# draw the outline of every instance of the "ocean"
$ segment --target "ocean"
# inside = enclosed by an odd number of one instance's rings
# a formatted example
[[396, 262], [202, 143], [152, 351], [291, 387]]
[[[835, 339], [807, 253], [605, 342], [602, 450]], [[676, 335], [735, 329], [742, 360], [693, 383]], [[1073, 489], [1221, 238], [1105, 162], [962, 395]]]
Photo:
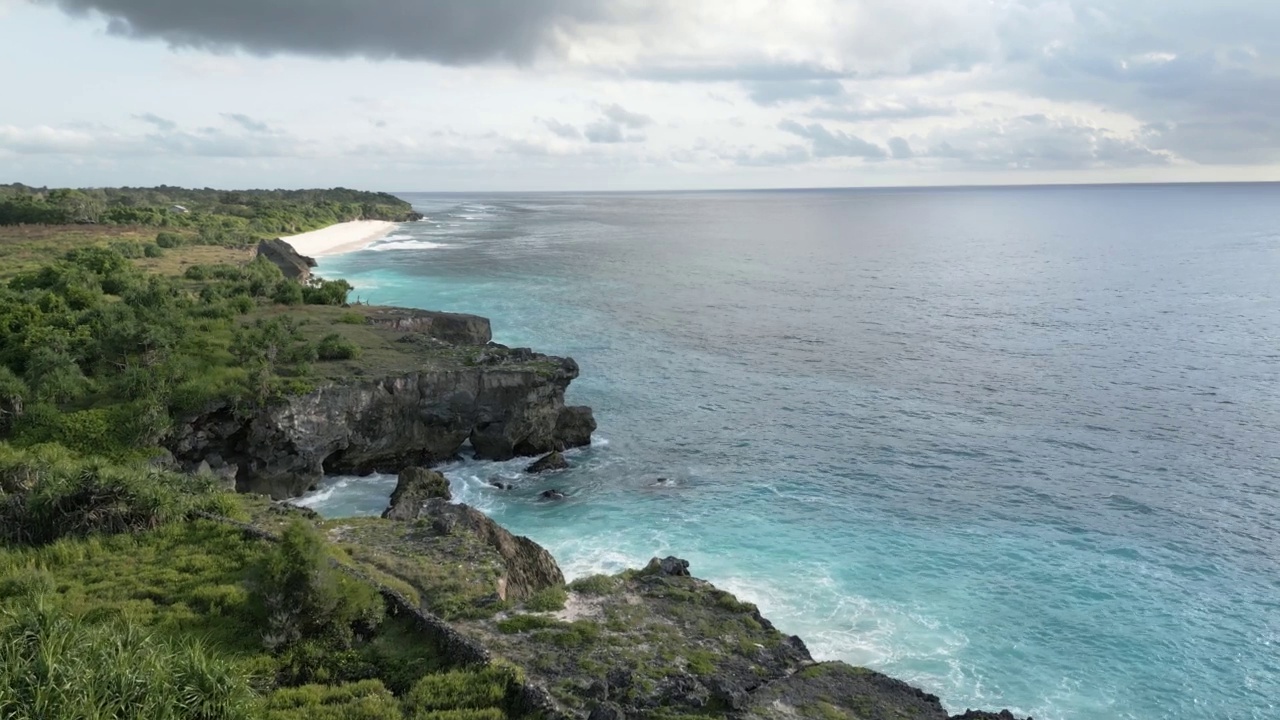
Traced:
[[[1042, 720], [1280, 718], [1280, 185], [1205, 185], [621, 194], [403, 194], [427, 217], [363, 251], [322, 259], [319, 274], [349, 279], [364, 301], [479, 314], [492, 318], [496, 341], [574, 357], [583, 368], [568, 401], [593, 406], [600, 426], [594, 446], [570, 453], [572, 470], [540, 479], [521, 473], [528, 460], [499, 463], [465, 461], [443, 468], [459, 498], [551, 549], [570, 578], [642, 565], [652, 556], [683, 556], [698, 575], [757, 604], [783, 631], [803, 636], [815, 656], [873, 667], [939, 695], [949, 710], [1010, 708]], [[331, 517], [380, 513], [395, 477], [333, 478], [302, 502]], [[537, 501], [548, 487], [568, 493], [561, 503]], [[496, 477], [516, 484], [509, 492], [487, 486]]]

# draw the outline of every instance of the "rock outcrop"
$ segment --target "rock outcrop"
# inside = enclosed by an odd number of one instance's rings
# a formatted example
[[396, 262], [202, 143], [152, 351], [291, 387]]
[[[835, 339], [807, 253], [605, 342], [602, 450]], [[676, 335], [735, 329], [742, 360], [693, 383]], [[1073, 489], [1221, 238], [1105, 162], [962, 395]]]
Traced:
[[526, 472], [533, 474], [537, 474], [566, 469], [569, 467], [569, 463], [561, 452], [555, 451], [539, 459], [526, 468]]
[[419, 333], [455, 345], [481, 346], [490, 343], [492, 339], [491, 322], [486, 318], [474, 315], [440, 312], [403, 308], [384, 308], [370, 315], [368, 321], [371, 325], [407, 333]]
[[591, 407], [577, 406], [562, 408], [557, 419], [556, 435], [563, 443], [566, 448], [580, 447], [590, 445], [592, 434], [598, 429]]
[[391, 497], [389, 506], [382, 514], [383, 518], [394, 520], [411, 520], [417, 517], [420, 509], [427, 501], [438, 498], [447, 501], [452, 499], [448, 480], [438, 472], [420, 467], [412, 467], [404, 470], [399, 474], [397, 485]]
[[[501, 460], [548, 453], [564, 442], [557, 435], [566, 387], [579, 373], [573, 360], [531, 353], [525, 361], [492, 365], [423, 370], [390, 377], [333, 380], [304, 395], [282, 398], [246, 415], [229, 404], [215, 406], [178, 424], [165, 444], [182, 465], [194, 467], [210, 454], [217, 454], [236, 467], [237, 489], [282, 499], [303, 494], [328, 472], [364, 474], [373, 471], [396, 472], [409, 465], [431, 465], [454, 457], [469, 439], [478, 458]], [[490, 347], [485, 351], [501, 356], [503, 349]]]
[[496, 591], [500, 599], [514, 601], [523, 600], [547, 588], [564, 584], [564, 577], [556, 562], [549, 552], [527, 537], [514, 535], [478, 510], [463, 504], [452, 504], [445, 498], [432, 498], [420, 504], [396, 504], [394, 499], [388, 511], [395, 511], [393, 520], [427, 520], [433, 532], [441, 536], [464, 536], [478, 541], [497, 553], [505, 570]]
[[305, 284], [311, 279], [311, 269], [315, 267], [317, 263], [314, 259], [301, 255], [288, 243], [280, 239], [262, 240], [257, 249], [257, 255], [266, 259], [278, 266], [286, 277]]

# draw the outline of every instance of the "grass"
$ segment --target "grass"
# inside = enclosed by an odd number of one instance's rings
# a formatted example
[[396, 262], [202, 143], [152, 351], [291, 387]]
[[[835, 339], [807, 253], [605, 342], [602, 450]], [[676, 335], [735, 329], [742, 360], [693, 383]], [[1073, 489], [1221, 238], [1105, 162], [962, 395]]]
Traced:
[[113, 242], [133, 242], [148, 243], [155, 240], [156, 228], [135, 226], [29, 225], [0, 226], [0, 280], [6, 280], [18, 274], [39, 268], [59, 258], [72, 249], [94, 245], [107, 245]]
[[[84, 647], [83, 653], [60, 656], [68, 672], [80, 673], [86, 693], [119, 684], [117, 675], [89, 675], [88, 666], [134, 672], [156, 686], [155, 699], [138, 705], [148, 714], [118, 713], [101, 717], [140, 718], [200, 717], [221, 718], [264, 717], [274, 720], [341, 718], [391, 719], [433, 717], [460, 711], [455, 717], [494, 720], [507, 717], [505, 703], [515, 677], [509, 669], [454, 670], [407, 619], [387, 617], [374, 637], [345, 653], [325, 650], [317, 662], [328, 669], [328, 679], [304, 688], [281, 687], [279, 679], [294, 676], [289, 664], [298, 662], [297, 653], [271, 653], [264, 647], [263, 628], [250, 592], [256, 572], [274, 545], [249, 538], [236, 528], [208, 520], [171, 523], [144, 533], [64, 539], [38, 547], [0, 549], [0, 613], [19, 613], [30, 596], [52, 597], [46, 615], [75, 626], [54, 638], [66, 648]], [[173, 715], [163, 707], [183, 692], [178, 673], [194, 663], [205, 663], [211, 677], [227, 686], [228, 707], [251, 700], [252, 714]], [[58, 701], [59, 712], [0, 711], [0, 718], [98, 717], [84, 710], [85, 696], [68, 696]], [[108, 666], [93, 643], [122, 648], [136, 664]], [[0, 658], [0, 677], [10, 671], [32, 677], [28, 667]], [[15, 696], [27, 704], [30, 693], [15, 695], [0, 685], [0, 698]], [[341, 677], [348, 670], [358, 677]]]

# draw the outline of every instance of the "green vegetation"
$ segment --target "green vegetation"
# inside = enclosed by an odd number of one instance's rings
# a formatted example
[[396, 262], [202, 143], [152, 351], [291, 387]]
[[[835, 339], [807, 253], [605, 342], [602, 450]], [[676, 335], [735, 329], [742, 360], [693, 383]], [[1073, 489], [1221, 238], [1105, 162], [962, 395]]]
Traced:
[[506, 718], [517, 677], [509, 667], [457, 669], [406, 619], [388, 617], [377, 589], [345, 574], [336, 561], [348, 559], [312, 524], [293, 520], [277, 544], [259, 540], [230, 525], [196, 517], [204, 512], [245, 516], [250, 503], [180, 476], [83, 458], [51, 445], [22, 451], [0, 444], [0, 500], [4, 507], [4, 547], [0, 549], [0, 716], [11, 718], [279, 718]]
[[106, 718], [237, 720], [253, 718], [254, 694], [242, 670], [195, 639], [178, 641], [155, 634], [126, 618], [102, 619], [63, 611], [49, 595], [30, 593], [20, 596], [0, 613], [0, 717], [54, 720], [91, 717]]
[[[301, 232], [344, 221], [363, 219], [402, 221], [407, 219], [412, 211], [409, 204], [389, 194], [362, 192], [340, 188], [329, 190], [275, 191], [259, 190], [243, 191], [191, 190], [173, 187], [142, 188], [66, 189], [33, 188], [18, 184], [0, 187], [0, 225], [35, 224], [49, 225], [78, 224], [130, 225], [197, 230], [203, 237], [272, 236]], [[170, 245], [156, 240], [160, 247], [176, 247], [181, 243]], [[169, 237], [182, 237], [170, 232]]]
[[564, 610], [568, 597], [568, 593], [564, 587], [554, 586], [542, 590], [526, 600], [524, 605], [527, 610], [538, 612], [546, 612]]

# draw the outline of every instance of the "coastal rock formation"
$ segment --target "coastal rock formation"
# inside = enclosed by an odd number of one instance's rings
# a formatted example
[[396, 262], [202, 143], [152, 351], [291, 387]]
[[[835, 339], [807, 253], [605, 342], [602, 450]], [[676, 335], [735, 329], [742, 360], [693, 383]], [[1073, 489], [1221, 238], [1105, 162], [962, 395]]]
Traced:
[[403, 308], [383, 308], [370, 315], [367, 322], [375, 326], [401, 332], [422, 334], [441, 341], [455, 345], [487, 345], [493, 339], [490, 321], [486, 318], [474, 315], [440, 312]]
[[395, 520], [411, 520], [417, 518], [420, 508], [429, 500], [437, 498], [447, 501], [451, 500], [452, 496], [447, 479], [438, 472], [418, 467], [404, 469], [399, 475], [397, 485], [390, 499], [390, 505], [382, 514], [383, 518]]
[[494, 589], [499, 599], [516, 601], [525, 599], [547, 588], [564, 584], [564, 577], [554, 558], [543, 547], [526, 537], [514, 535], [484, 514], [467, 505], [450, 503], [445, 497], [432, 498], [420, 503], [397, 503], [394, 497], [385, 517], [403, 521], [424, 520], [436, 536], [474, 540], [497, 555], [503, 571]]
[[[545, 454], [564, 442], [556, 435], [566, 389], [579, 372], [572, 360], [530, 353], [515, 361], [480, 366], [454, 361], [398, 375], [378, 377], [351, 377], [324, 381], [311, 393], [281, 398], [247, 413], [224, 402], [177, 424], [164, 444], [183, 466], [194, 467], [214, 453], [236, 468], [236, 486], [239, 491], [262, 493], [277, 499], [300, 496], [328, 473], [396, 472], [409, 465], [430, 465], [454, 457], [469, 439], [478, 458], [499, 460]], [[479, 350], [498, 358], [513, 352], [493, 345]]]
[[581, 447], [590, 445], [592, 434], [598, 429], [590, 406], [563, 407], [557, 419], [556, 432], [557, 438], [563, 442], [565, 448]]
[[569, 464], [561, 452], [555, 451], [541, 458], [526, 468], [526, 472], [532, 474], [537, 474], [565, 469], [569, 468]]
[[311, 277], [311, 268], [315, 267], [317, 263], [314, 259], [301, 255], [288, 243], [280, 239], [262, 240], [257, 247], [257, 255], [266, 259], [278, 266], [286, 277], [305, 284]]

